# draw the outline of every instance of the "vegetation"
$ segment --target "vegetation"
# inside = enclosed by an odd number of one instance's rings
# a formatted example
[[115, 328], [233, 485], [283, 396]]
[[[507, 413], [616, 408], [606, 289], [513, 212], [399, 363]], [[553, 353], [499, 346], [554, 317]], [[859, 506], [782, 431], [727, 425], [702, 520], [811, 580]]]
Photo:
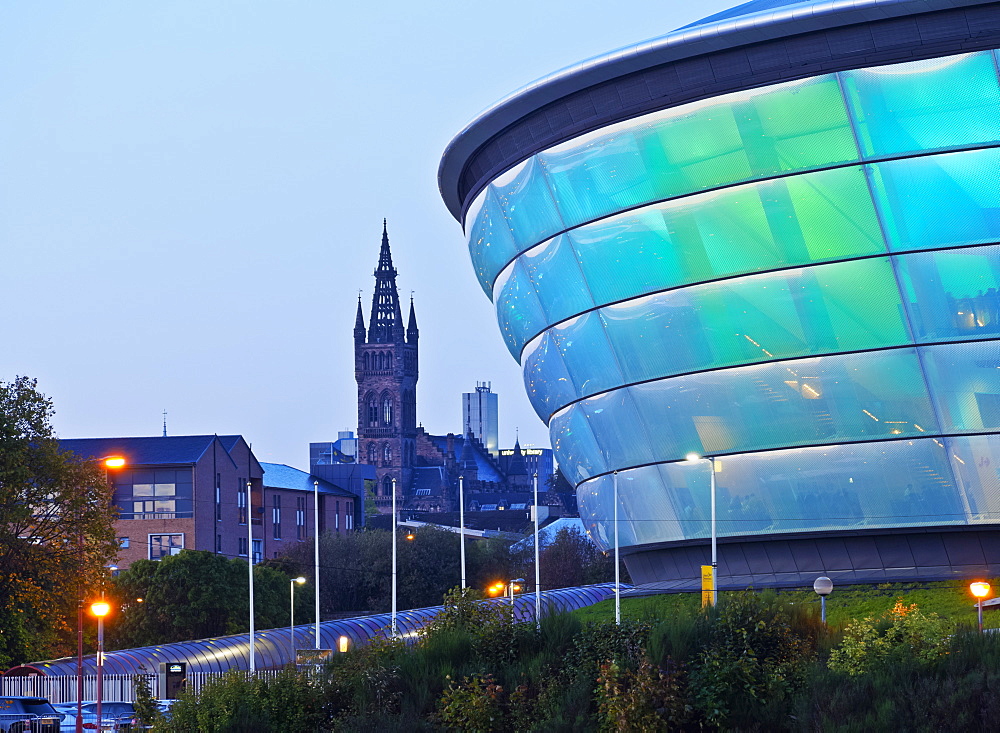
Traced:
[[[812, 605], [793, 601], [793, 594], [740, 592], [724, 594], [717, 609], [675, 600], [670, 616], [628, 618], [619, 627], [609, 620], [586, 622], [573, 613], [545, 618], [541, 626], [513, 622], [507, 605], [477, 605], [470, 590], [449, 592], [443, 611], [413, 646], [386, 639], [333, 658], [321, 672], [311, 675], [289, 671], [270, 684], [233, 674], [176, 704], [170, 730], [263, 730], [279, 724], [285, 731], [450, 730], [474, 731], [831, 730], [987, 730], [1000, 709], [1000, 638], [963, 629], [951, 636], [941, 632], [950, 623], [911, 604], [888, 600], [878, 613], [837, 630], [823, 625]], [[858, 640], [878, 641], [861, 645], [869, 651], [857, 653]]]
[[10, 383], [0, 382], [0, 667], [72, 653], [78, 600], [90, 596], [99, 587], [116, 552], [110, 488], [102, 467], [60, 450], [50, 423], [54, 412], [51, 400], [37, 390], [36, 381], [20, 376]]
[[[321, 585], [321, 614], [324, 618], [386, 612], [391, 592], [391, 532], [377, 530], [366, 530], [347, 534], [324, 534], [320, 543]], [[398, 537], [398, 569], [397, 588], [399, 609], [407, 609], [440, 605], [442, 596], [460, 580], [459, 536], [455, 533], [428, 526], [414, 530], [412, 541]], [[541, 553], [542, 587], [547, 589], [610, 581], [613, 577], [613, 560], [599, 551], [587, 538], [579, 533], [563, 530]], [[511, 555], [509, 540], [497, 539], [466, 541], [467, 579], [471, 587], [484, 589], [498, 581], [520, 577], [534, 579], [534, 555], [533, 547]], [[293, 577], [299, 574], [312, 579], [314, 563], [312, 546], [304, 542], [283, 557], [263, 563]], [[303, 599], [310, 597], [314, 585], [310, 582], [301, 592]]]
[[[206, 551], [184, 550], [156, 561], [138, 560], [114, 579], [113, 593], [122, 608], [114, 622], [108, 626], [108, 646], [112, 650], [241, 633], [249, 628], [247, 605], [249, 579], [246, 561], [230, 559]], [[255, 606], [256, 622], [260, 628], [272, 628], [289, 624], [288, 577], [275, 569], [257, 565], [254, 570]], [[306, 612], [305, 600], [297, 598], [302, 604], [303, 619]]]

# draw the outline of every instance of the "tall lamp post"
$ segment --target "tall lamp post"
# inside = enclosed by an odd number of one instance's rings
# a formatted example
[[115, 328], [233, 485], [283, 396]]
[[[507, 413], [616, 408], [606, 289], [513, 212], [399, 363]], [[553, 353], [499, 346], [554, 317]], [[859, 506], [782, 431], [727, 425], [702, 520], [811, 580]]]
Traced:
[[255, 611], [254, 606], [253, 543], [251, 500], [251, 484], [249, 479], [246, 483], [246, 509], [248, 552], [249, 605], [249, 670], [251, 675], [255, 674]]
[[315, 649], [320, 649], [320, 564], [319, 541], [320, 530], [319, 529], [320, 512], [319, 505], [319, 484], [318, 480], [314, 480], [314, 591], [315, 596], [314, 603], [314, 614], [315, 618], [314, 623]]
[[712, 575], [711, 594], [713, 607], [717, 604], [717, 537], [716, 514], [716, 460], [714, 456], [702, 456], [693, 452], [686, 455], [686, 461], [693, 462], [701, 460], [707, 460], [710, 466], [711, 538], [711, 559]]
[[985, 582], [975, 582], [970, 585], [970, 589], [973, 595], [977, 598], [978, 620], [979, 633], [983, 633], [983, 615], [982, 606], [983, 600], [990, 592], [990, 585]]
[[517, 584], [525, 582], [523, 578], [518, 578], [510, 581], [509, 585], [509, 589], [511, 605], [512, 611], [514, 607], [514, 596], [516, 591], [520, 590], [520, 586]]
[[613, 518], [614, 550], [615, 576], [615, 621], [616, 625], [620, 625], [621, 621], [620, 598], [620, 556], [618, 518], [618, 473], [616, 469], [613, 474]]
[[[77, 668], [77, 702], [76, 733], [83, 733], [82, 722], [82, 705], [84, 693], [83, 668], [83, 644], [84, 608], [85, 602], [83, 596], [82, 587], [79, 587], [78, 597], [78, 632], [77, 637], [78, 645]], [[109, 481], [108, 470], [122, 468], [127, 464], [124, 457], [111, 455], [98, 459], [105, 469], [105, 482]], [[84, 559], [84, 540], [82, 528], [78, 528], [78, 545], [80, 578], [83, 579]]]
[[90, 609], [92, 614], [97, 617], [98, 621], [97, 671], [97, 700], [96, 711], [98, 727], [101, 728], [102, 716], [103, 684], [104, 631], [104, 617], [110, 612], [111, 607], [108, 602], [101, 600], [91, 604]]
[[464, 477], [459, 475], [459, 509], [460, 531], [460, 555], [461, 577], [461, 587], [464, 591], [466, 587], [466, 566], [465, 543], [464, 508]]
[[534, 542], [535, 576], [535, 608], [536, 630], [540, 630], [541, 605], [540, 586], [540, 567], [539, 526], [540, 526], [538, 498], [538, 475], [536, 471], [533, 476], [534, 496]]
[[397, 635], [397, 522], [396, 479], [392, 478], [391, 488], [392, 492], [392, 569], [391, 573], [392, 577], [391, 598], [391, 636], [395, 639]]
[[305, 577], [300, 576], [290, 580], [290, 637], [291, 655], [292, 663], [295, 664], [296, 660], [294, 628], [294, 589], [296, 584], [303, 585], [306, 581]]

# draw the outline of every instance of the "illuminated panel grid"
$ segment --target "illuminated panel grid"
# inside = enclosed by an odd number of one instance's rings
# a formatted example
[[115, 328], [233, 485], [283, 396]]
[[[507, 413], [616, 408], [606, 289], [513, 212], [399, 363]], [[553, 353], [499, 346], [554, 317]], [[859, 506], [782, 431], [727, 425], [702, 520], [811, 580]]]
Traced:
[[719, 456], [720, 534], [735, 536], [828, 529], [861, 529], [997, 522], [1000, 510], [1000, 395], [1000, 88], [995, 51], [834, 74], [719, 97], [616, 124], [540, 153], [492, 182], [473, 205], [467, 220], [471, 255], [481, 283], [494, 300], [501, 332], [512, 354], [522, 363], [528, 397], [549, 428], [559, 465], [578, 489], [581, 510], [596, 540], [608, 543], [612, 473], [618, 471], [624, 545], [707, 537], [708, 463], [681, 464], [687, 452]]

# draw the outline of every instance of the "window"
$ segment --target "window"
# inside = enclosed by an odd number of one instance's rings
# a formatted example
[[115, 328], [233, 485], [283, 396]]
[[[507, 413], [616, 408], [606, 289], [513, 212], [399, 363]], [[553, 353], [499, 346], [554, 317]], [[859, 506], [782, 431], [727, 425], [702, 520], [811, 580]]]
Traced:
[[368, 443], [368, 463], [371, 465], [376, 465], [376, 453], [377, 449], [374, 443]]
[[263, 558], [263, 541], [259, 539], [253, 539], [253, 555], [252, 562], [255, 564], [259, 563]]
[[374, 395], [369, 395], [367, 402], [367, 420], [370, 427], [377, 425], [378, 419], [378, 412], [376, 398]]
[[388, 475], [384, 477], [382, 483], [382, 495], [390, 497], [392, 496], [392, 483], [391, 479]]
[[345, 519], [345, 529], [349, 530], [353, 530], [353, 502], [347, 502], [346, 514]]
[[215, 488], [215, 515], [216, 521], [221, 521], [222, 519], [221, 493], [221, 489], [218, 485]]
[[175, 519], [176, 507], [176, 484], [172, 481], [160, 481], [162, 482], [138, 483], [133, 484], [132, 489], [133, 500], [132, 505], [133, 517], [140, 514], [143, 518], [162, 519]]
[[222, 553], [222, 535], [216, 534], [215, 549], [216, 553]]
[[238, 554], [242, 557], [246, 557], [248, 553], [247, 544], [247, 537], [238, 537]]
[[245, 484], [240, 478], [240, 482], [237, 495], [238, 517], [239, 524], [244, 525], [247, 523], [247, 493]]
[[385, 425], [393, 425], [393, 402], [390, 396], [387, 395], [383, 397], [382, 406], [382, 420]]
[[125, 470], [114, 475], [115, 503], [119, 510], [119, 520], [143, 519], [162, 519], [189, 518], [193, 516], [192, 489], [192, 469], [174, 469], [138, 470]]
[[296, 497], [296, 539], [301, 540], [305, 538], [305, 507], [306, 501], [304, 497]]
[[275, 539], [281, 539], [281, 496], [276, 494], [272, 498], [272, 515], [273, 537]]
[[335, 504], [335, 514], [334, 518], [335, 520], [335, 524], [334, 529], [339, 531], [339, 525], [340, 503], [338, 499]]
[[392, 453], [390, 445], [387, 443], [383, 445], [383, 465], [388, 467], [392, 465]]
[[130, 545], [130, 537], [124, 536], [118, 538], [120, 548], [124, 549], [128, 549]]
[[184, 546], [184, 534], [165, 534], [161, 535], [149, 535], [149, 560], [158, 560], [165, 556], [178, 554]]

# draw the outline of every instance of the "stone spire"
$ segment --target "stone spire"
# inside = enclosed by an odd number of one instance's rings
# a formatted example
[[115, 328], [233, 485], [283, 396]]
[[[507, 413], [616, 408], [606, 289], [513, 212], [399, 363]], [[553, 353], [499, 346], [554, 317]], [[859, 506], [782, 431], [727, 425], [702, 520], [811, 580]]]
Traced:
[[416, 344], [418, 339], [418, 331], [415, 313], [415, 309], [412, 295], [411, 294], [410, 303], [410, 307], [407, 330], [406, 331], [406, 340], [408, 344]]
[[392, 263], [388, 237], [386, 220], [384, 220], [380, 255], [378, 265], [374, 273], [376, 282], [371, 311], [371, 318], [368, 334], [368, 343], [397, 343], [403, 341], [403, 329], [401, 313], [396, 283], [397, 272]]
[[508, 465], [507, 476], [511, 478], [519, 476], [527, 476], [527, 471], [522, 450], [519, 443], [519, 438], [516, 438], [514, 452]]
[[366, 331], [364, 323], [364, 319], [361, 300], [361, 295], [359, 292], [356, 319], [354, 330], [354, 336], [356, 344], [361, 344], [365, 342], [366, 336]]

